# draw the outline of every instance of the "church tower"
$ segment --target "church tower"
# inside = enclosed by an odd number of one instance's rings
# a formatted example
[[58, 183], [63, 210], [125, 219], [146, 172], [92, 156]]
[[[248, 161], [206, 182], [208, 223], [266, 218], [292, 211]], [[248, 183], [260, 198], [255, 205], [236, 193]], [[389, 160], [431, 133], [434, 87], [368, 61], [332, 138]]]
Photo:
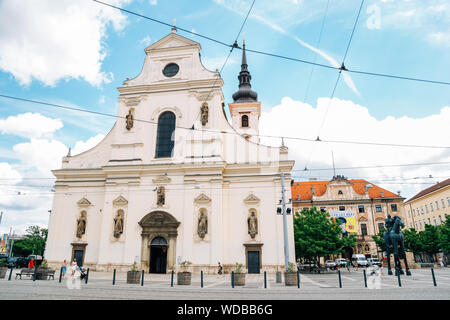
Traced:
[[259, 119], [261, 112], [261, 103], [257, 101], [257, 93], [251, 89], [251, 83], [250, 85], [251, 76], [248, 67], [245, 48], [245, 41], [244, 39], [243, 46], [241, 69], [238, 77], [239, 81], [239, 89], [233, 95], [233, 103], [228, 104], [232, 120], [232, 125], [234, 129], [248, 140], [258, 143], [259, 141], [258, 135], [259, 133]]

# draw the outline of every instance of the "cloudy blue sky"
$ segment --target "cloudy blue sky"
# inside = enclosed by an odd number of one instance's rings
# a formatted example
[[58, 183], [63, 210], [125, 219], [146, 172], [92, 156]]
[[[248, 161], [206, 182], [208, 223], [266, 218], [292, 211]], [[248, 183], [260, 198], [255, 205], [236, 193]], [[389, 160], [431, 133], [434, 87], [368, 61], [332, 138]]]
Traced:
[[[20, 97], [115, 114], [117, 107], [118, 90], [124, 79], [136, 77], [142, 68], [145, 47], [170, 33], [170, 28], [102, 5], [89, 0], [0, 0], [0, 94]], [[450, 86], [346, 73], [340, 78], [333, 100], [329, 99], [338, 75], [338, 71], [249, 52], [247, 56], [252, 79], [252, 85], [262, 103], [263, 113], [260, 120], [260, 133], [268, 135], [298, 137], [314, 139], [318, 135], [323, 139], [440, 146], [450, 146]], [[95, 145], [112, 127], [114, 119], [69, 111], [6, 99], [0, 97], [0, 209], [5, 212], [0, 229], [0, 233], [9, 232], [10, 227], [22, 233], [29, 224], [46, 225], [51, 204], [52, 169], [57, 169], [70, 146], [75, 154]], [[450, 82], [450, 3], [445, 0], [365, 0], [345, 62], [349, 69]], [[256, 0], [239, 41], [245, 36], [247, 48], [333, 66], [341, 64], [361, 2], [357, 0], [286, 0], [280, 1]], [[338, 168], [423, 163], [450, 162], [450, 149], [393, 147], [285, 140], [296, 165], [293, 175], [299, 182], [309, 178], [330, 179], [332, 171], [302, 169], [332, 168], [332, 151], [338, 173], [353, 178], [364, 178], [393, 192], [401, 191], [401, 196], [410, 197], [420, 190], [450, 176], [450, 164], [348, 169]], [[232, 44], [253, 0], [103, 0], [108, 3], [172, 24], [174, 19], [179, 27]], [[179, 31], [179, 34], [199, 42], [202, 47], [202, 61], [211, 70], [220, 69], [230, 49], [197, 36]], [[231, 94], [236, 91], [241, 51], [235, 49], [221, 75], [225, 83], [223, 90], [226, 102], [231, 102]], [[265, 143], [280, 144], [279, 140], [273, 139]]]

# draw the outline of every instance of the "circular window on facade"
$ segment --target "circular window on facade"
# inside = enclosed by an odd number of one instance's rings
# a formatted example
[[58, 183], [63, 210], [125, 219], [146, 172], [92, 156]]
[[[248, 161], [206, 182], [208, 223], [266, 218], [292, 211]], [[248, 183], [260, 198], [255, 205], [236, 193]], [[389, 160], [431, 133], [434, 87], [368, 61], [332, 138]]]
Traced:
[[171, 64], [166, 65], [164, 69], [163, 70], [163, 74], [167, 77], [171, 77], [175, 76], [178, 72], [179, 71], [179, 67], [178, 65], [174, 63], [169, 63]]

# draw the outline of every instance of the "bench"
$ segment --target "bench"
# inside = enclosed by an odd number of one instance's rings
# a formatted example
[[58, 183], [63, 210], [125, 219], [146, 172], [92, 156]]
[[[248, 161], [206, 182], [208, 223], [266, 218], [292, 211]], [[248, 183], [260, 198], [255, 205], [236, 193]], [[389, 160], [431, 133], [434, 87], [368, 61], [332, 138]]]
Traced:
[[51, 277], [53, 281], [54, 279], [54, 275], [56, 270], [52, 270], [48, 272], [47, 275], [49, 281], [50, 277]]
[[22, 268], [24, 269], [21, 269], [20, 273], [16, 273], [15, 278], [16, 280], [19, 275], [20, 279], [22, 279], [22, 276], [29, 276], [29, 277], [33, 276], [34, 272], [34, 269]]

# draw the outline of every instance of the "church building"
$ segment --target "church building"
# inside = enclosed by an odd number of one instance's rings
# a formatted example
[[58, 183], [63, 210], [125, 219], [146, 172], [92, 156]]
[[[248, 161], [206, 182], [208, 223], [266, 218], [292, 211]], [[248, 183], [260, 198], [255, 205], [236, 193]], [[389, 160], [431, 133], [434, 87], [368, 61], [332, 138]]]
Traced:
[[[225, 101], [222, 91], [223, 80], [218, 72], [209, 71], [201, 64], [200, 44], [177, 34], [174, 26], [171, 33], [145, 49], [146, 56], [141, 73], [133, 79], [126, 79], [119, 91], [117, 119], [112, 129], [98, 145], [80, 154], [62, 158], [62, 168], [53, 171], [56, 181], [45, 256], [50, 266], [59, 267], [63, 261], [77, 259], [78, 263], [97, 271], [128, 271], [135, 261], [141, 269], [151, 273], [165, 273], [179, 269], [182, 262], [189, 260], [191, 272], [217, 273], [219, 261], [229, 273], [236, 263], [242, 263], [248, 273], [283, 270], [285, 263], [283, 216], [276, 213], [282, 197], [281, 173], [285, 174], [286, 199], [290, 197], [291, 170], [295, 162], [288, 159], [288, 150], [285, 146], [271, 147], [260, 144], [258, 134], [261, 106], [256, 92], [252, 90], [244, 43], [238, 89], [232, 96], [233, 102], [228, 105], [231, 118], [231, 124], [225, 112]], [[292, 215], [287, 215], [287, 232], [289, 261], [294, 262], [295, 256]]]

